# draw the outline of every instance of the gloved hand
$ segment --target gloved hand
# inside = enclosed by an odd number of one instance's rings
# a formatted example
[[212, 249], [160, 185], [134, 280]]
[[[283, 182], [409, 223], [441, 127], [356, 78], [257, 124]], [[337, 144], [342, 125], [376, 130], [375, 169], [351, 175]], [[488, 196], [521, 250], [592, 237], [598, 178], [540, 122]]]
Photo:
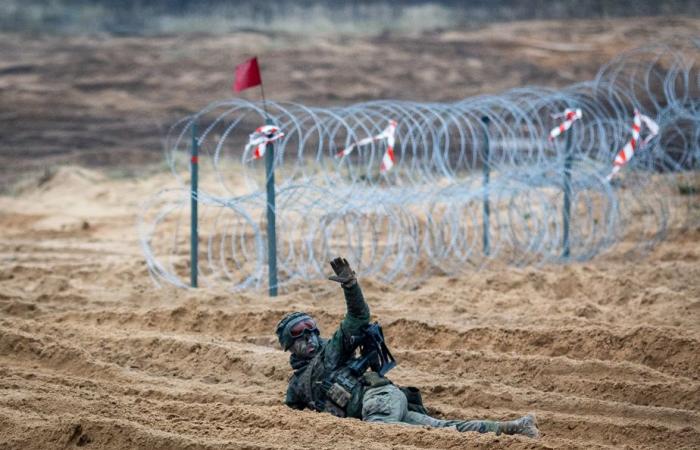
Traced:
[[336, 275], [328, 278], [329, 280], [334, 281], [341, 283], [341, 287], [347, 288], [351, 287], [357, 283], [355, 272], [351, 268], [349, 262], [344, 258], [338, 257], [331, 261], [330, 264], [334, 271]]

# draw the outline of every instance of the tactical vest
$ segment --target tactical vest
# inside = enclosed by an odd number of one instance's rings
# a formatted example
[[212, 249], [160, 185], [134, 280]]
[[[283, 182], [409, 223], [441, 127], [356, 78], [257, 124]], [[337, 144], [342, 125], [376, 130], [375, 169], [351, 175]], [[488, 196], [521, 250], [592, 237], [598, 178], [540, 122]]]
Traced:
[[[334, 351], [323, 343], [322, 348], [315, 357], [311, 359], [305, 367], [296, 371], [289, 381], [289, 388], [292, 392], [296, 401], [302, 403], [309, 408], [321, 412], [328, 412], [339, 417], [350, 417], [361, 418], [362, 398], [364, 391], [364, 385], [361, 376], [355, 376], [349, 371], [348, 364], [354, 360], [348, 361], [340, 367], [325, 367], [326, 351]], [[332, 356], [329, 360], [335, 360]]]

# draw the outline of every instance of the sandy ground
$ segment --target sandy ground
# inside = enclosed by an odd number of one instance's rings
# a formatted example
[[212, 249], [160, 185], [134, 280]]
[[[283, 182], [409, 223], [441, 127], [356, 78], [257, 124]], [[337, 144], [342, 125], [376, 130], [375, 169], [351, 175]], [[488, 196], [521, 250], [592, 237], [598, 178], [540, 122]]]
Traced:
[[509, 419], [532, 410], [539, 418], [544, 438], [538, 440], [396, 426], [381, 426], [288, 409], [281, 404], [289, 371], [286, 355], [277, 347], [273, 332], [276, 322], [289, 309], [303, 309], [317, 317], [328, 334], [343, 316], [344, 301], [336, 283], [319, 281], [273, 300], [260, 293], [230, 295], [224, 291], [156, 289], [150, 281], [136, 241], [133, 216], [143, 196], [163, 185], [163, 175], [140, 180], [110, 180], [98, 172], [68, 166], [19, 197], [0, 197], [0, 257], [0, 443], [3, 448], [60, 448], [85, 445], [91, 448], [457, 448], [474, 446], [538, 448], [584, 446], [692, 448], [700, 443], [700, 229], [690, 230], [663, 244], [642, 260], [627, 260], [616, 253], [590, 263], [532, 269], [493, 270], [456, 277], [431, 277], [416, 290], [402, 291], [372, 280], [361, 280], [375, 318], [381, 320], [400, 366], [391, 373], [395, 382], [421, 387], [431, 411], [439, 417]]
[[[3, 177], [23, 182], [0, 200], [0, 447], [23, 449], [68, 448], [168, 449], [191, 448], [526, 448], [619, 447], [700, 448], [700, 228], [678, 232], [643, 258], [631, 260], [616, 252], [585, 264], [485, 271], [456, 277], [431, 277], [415, 290], [399, 290], [370, 279], [361, 281], [375, 319], [380, 320], [400, 366], [390, 373], [396, 383], [421, 387], [429, 410], [438, 417], [510, 419], [531, 411], [537, 414], [543, 436], [540, 440], [403, 426], [373, 425], [311, 412], [294, 412], [281, 404], [290, 370], [285, 355], [277, 346], [273, 331], [277, 320], [290, 309], [303, 309], [317, 317], [327, 336], [345, 312], [339, 287], [321, 280], [272, 300], [257, 292], [233, 295], [219, 290], [156, 289], [149, 278], [137, 241], [135, 219], [140, 203], [170, 179], [162, 172], [139, 179], [112, 176], [119, 159], [140, 161], [137, 151], [158, 153], [146, 145], [158, 133], [140, 118], [150, 114], [161, 119], [181, 108], [188, 112], [219, 96], [206, 86], [225, 81], [227, 74], [212, 72], [224, 57], [208, 58], [233, 38], [199, 38], [182, 44], [183, 57], [163, 50], [172, 41], [127, 39], [84, 42], [77, 38], [23, 40], [10, 36], [2, 50], [2, 66], [29, 66], [0, 76]], [[445, 85], [433, 93], [430, 80], [404, 81], [396, 61], [383, 75], [373, 74], [366, 83], [361, 77], [383, 45], [395, 45], [406, 60], [413, 52], [408, 43], [431, 48], [417, 53], [418, 61], [442, 50], [485, 53], [479, 83], [465, 83], [458, 69], [448, 86], [461, 86], [458, 97], [508, 87], [489, 79], [485, 61], [523, 51], [537, 68], [552, 64], [552, 84], [590, 77], [611, 52], [635, 46], [628, 40], [637, 33], [647, 40], [697, 31], [698, 21], [656, 19], [658, 27], [646, 28], [652, 19], [634, 22], [554, 24], [514, 24], [474, 31], [438, 33], [436, 37], [357, 39], [347, 46], [339, 41], [268, 50], [310, 66], [308, 78], [287, 77], [291, 100], [330, 102], [332, 86], [346, 86], [341, 102], [380, 97], [427, 99], [455, 98]], [[179, 61], [153, 70], [174, 70], [195, 56], [200, 65], [177, 72], [171, 85], [158, 85], [155, 93], [128, 82], [141, 76], [156, 54]], [[81, 146], [70, 147], [76, 135], [84, 138], [86, 153], [110, 150], [100, 170], [69, 166], [38, 176], [30, 170], [73, 161], [85, 162]], [[362, 70], [339, 78], [314, 72], [335, 70], [350, 56]], [[577, 45], [575, 55], [542, 45], [558, 36], [557, 45]], [[313, 55], [326, 47], [333, 57], [320, 64]], [[517, 85], [531, 79], [514, 70], [514, 78], [502, 83]], [[45, 108], [62, 97], [71, 108]], [[131, 55], [131, 70], [114, 70]], [[251, 49], [262, 36], [244, 37]], [[44, 82], [60, 68], [54, 85]], [[91, 136], [106, 136], [104, 144], [93, 141]], [[583, 33], [602, 26], [606, 33]], [[525, 37], [515, 48], [512, 36]], [[81, 76], [94, 80], [86, 89]], [[270, 76], [282, 81], [282, 69]], [[400, 84], [418, 86], [409, 93]]]

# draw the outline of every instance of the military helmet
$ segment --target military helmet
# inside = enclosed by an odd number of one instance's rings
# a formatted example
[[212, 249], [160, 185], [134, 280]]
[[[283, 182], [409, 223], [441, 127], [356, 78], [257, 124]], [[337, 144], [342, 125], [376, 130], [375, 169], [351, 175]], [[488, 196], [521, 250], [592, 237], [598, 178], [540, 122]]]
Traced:
[[282, 348], [286, 351], [292, 346], [294, 339], [292, 336], [291, 329], [300, 322], [307, 320], [314, 320], [306, 313], [297, 311], [286, 314], [278, 323], [276, 329], [278, 340]]

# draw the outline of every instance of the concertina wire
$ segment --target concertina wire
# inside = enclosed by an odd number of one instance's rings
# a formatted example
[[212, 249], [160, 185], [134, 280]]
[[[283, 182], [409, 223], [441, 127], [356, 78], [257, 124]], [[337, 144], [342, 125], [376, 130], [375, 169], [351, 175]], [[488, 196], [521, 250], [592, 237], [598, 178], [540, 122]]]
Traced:
[[[661, 45], [627, 52], [601, 68], [594, 80], [558, 89], [523, 87], [497, 95], [483, 95], [452, 103], [421, 103], [389, 100], [365, 102], [344, 107], [316, 108], [294, 103], [266, 102], [267, 113], [283, 136], [273, 141], [276, 189], [277, 255], [280, 287], [285, 289], [301, 281], [325, 278], [327, 261], [340, 254], [348, 258], [359, 274], [399, 285], [414, 285], [428, 275], [458, 273], [502, 264], [525, 266], [587, 260], [614, 249], [630, 255], [649, 250], [672, 232], [700, 225], [698, 169], [700, 162], [700, 71], [697, 65], [700, 46], [697, 41], [680, 50]], [[189, 171], [192, 125], [197, 122], [200, 166], [198, 201], [200, 240], [198, 277], [202, 286], [221, 286], [232, 291], [262, 288], [268, 279], [266, 221], [265, 165], [248, 143], [250, 133], [265, 123], [266, 114], [261, 103], [233, 99], [216, 102], [173, 125], [165, 141], [165, 157], [179, 187], [163, 189], [145, 202], [138, 221], [140, 243], [153, 281], [187, 288], [189, 272]], [[630, 140], [635, 110], [658, 123], [658, 132], [645, 143], [637, 142], [633, 156], [610, 181], [614, 157]], [[569, 256], [561, 256], [564, 236], [563, 199], [565, 188], [570, 190]], [[393, 168], [384, 170], [388, 139], [377, 139], [393, 120], [396, 124], [393, 136]], [[553, 140], [548, 135], [563, 122], [563, 111], [580, 111], [580, 118]]]

